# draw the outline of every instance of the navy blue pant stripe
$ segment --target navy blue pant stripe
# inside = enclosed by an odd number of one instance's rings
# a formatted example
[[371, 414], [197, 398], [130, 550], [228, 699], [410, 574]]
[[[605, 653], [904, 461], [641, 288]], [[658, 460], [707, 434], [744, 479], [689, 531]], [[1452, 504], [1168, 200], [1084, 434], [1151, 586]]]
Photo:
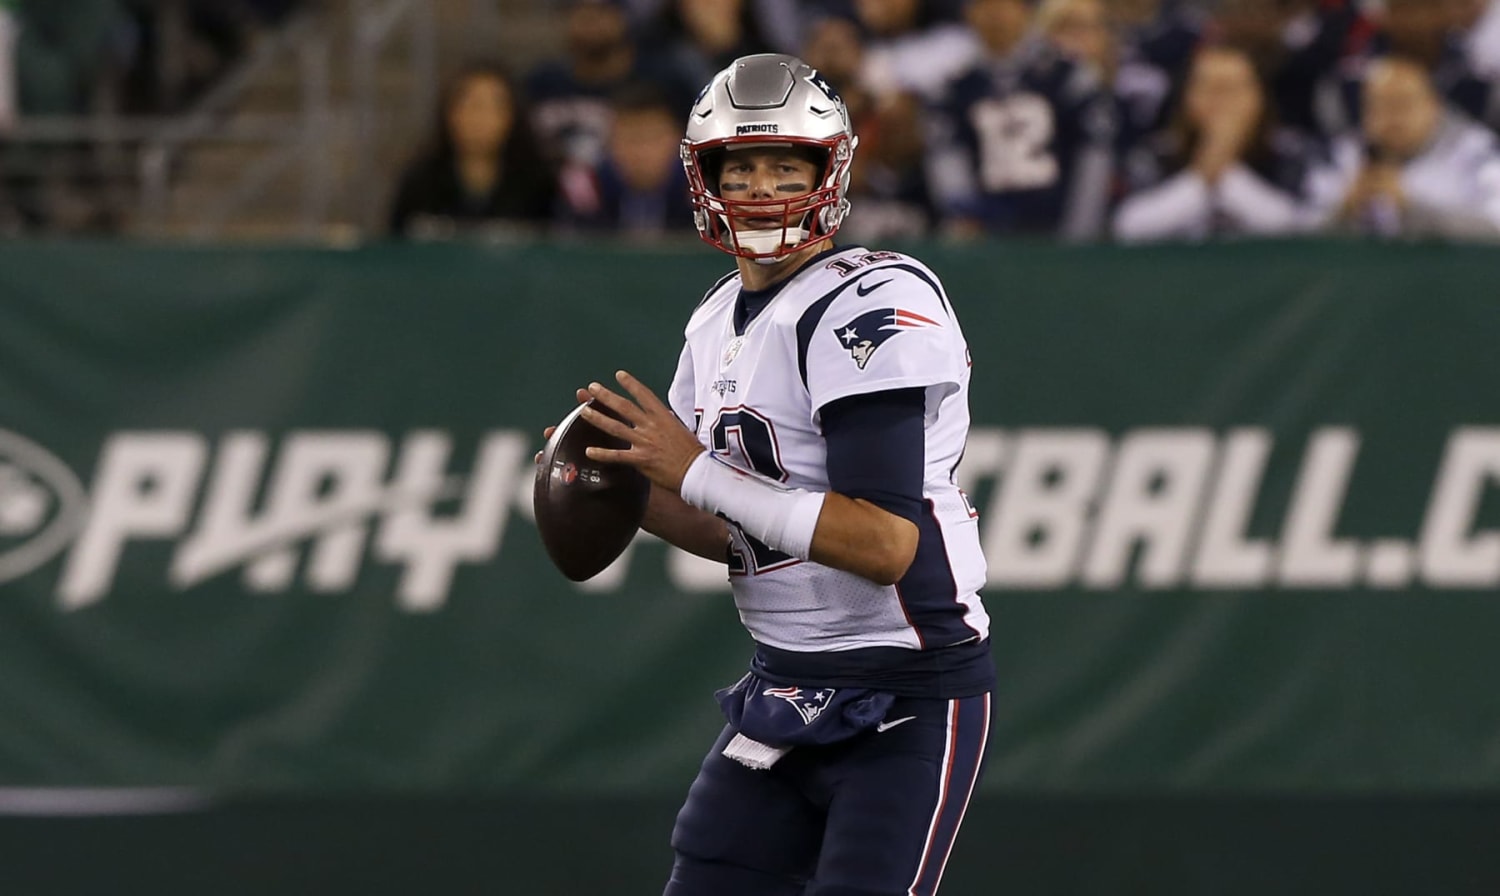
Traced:
[[907, 890], [908, 896], [932, 896], [936, 893], [954, 842], [981, 771], [990, 725], [990, 694], [977, 697], [949, 700], [947, 738], [939, 781], [939, 793], [915, 879]]

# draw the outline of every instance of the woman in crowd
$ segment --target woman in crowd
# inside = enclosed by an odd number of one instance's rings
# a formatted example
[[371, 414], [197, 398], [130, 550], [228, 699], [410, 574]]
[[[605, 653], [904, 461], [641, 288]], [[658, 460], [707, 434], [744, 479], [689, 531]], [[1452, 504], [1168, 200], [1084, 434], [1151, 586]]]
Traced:
[[1211, 46], [1199, 51], [1193, 62], [1184, 94], [1166, 139], [1159, 182], [1134, 192], [1121, 203], [1114, 221], [1115, 236], [1123, 241], [1206, 238], [1239, 235], [1267, 236], [1307, 231], [1317, 225], [1317, 217], [1304, 198], [1311, 162], [1306, 140], [1276, 129], [1266, 90], [1248, 54], [1228, 46]]
[[474, 64], [459, 72], [444, 89], [433, 139], [428, 149], [403, 173], [391, 216], [391, 232], [398, 236], [441, 237], [499, 222], [526, 227], [543, 225], [552, 215], [556, 186], [555, 177], [530, 129], [515, 81], [506, 71], [492, 64]]

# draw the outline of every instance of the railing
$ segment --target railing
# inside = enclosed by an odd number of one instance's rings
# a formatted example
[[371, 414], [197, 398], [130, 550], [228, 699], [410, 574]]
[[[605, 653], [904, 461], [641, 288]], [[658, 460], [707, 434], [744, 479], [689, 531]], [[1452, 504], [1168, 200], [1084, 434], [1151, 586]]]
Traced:
[[[353, 3], [354, 45], [351, 64], [354, 110], [354, 138], [355, 152], [352, 183], [356, 221], [366, 235], [381, 228], [381, 191], [369, 188], [385, 176], [380, 139], [388, 126], [401, 129], [396, 133], [425, 130], [436, 101], [437, 81], [436, 22], [429, 0], [357, 0]], [[399, 121], [385, 114], [378, 82], [379, 59], [404, 26], [408, 42], [410, 96], [405, 105], [408, 121]]]
[[[189, 145], [211, 140], [228, 143], [269, 142], [270, 151], [250, 164], [218, 195], [212, 205], [196, 211], [191, 236], [209, 240], [219, 235], [230, 218], [295, 163], [302, 166], [300, 230], [305, 238], [316, 239], [328, 219], [332, 200], [332, 172], [328, 148], [333, 129], [328, 37], [323, 29], [310, 18], [298, 19], [259, 45], [246, 62], [222, 81], [186, 115], [171, 122], [148, 145], [142, 157], [142, 231], [149, 235], [162, 233], [167, 222], [171, 172], [177, 159]], [[288, 56], [294, 57], [299, 72], [300, 114], [292, 119], [273, 117], [259, 121], [230, 115], [234, 105], [257, 81], [285, 62]]]
[[[189, 149], [210, 143], [266, 147], [266, 151], [243, 168], [204, 207], [193, 210], [189, 238], [212, 239], [274, 179], [296, 164], [302, 167], [300, 229], [304, 237], [315, 237], [326, 223], [332, 203], [332, 182], [328, 153], [322, 149], [333, 129], [327, 35], [315, 20], [304, 15], [260, 40], [252, 52], [184, 113], [174, 116], [118, 116], [106, 111], [92, 115], [21, 117], [3, 136], [9, 149], [7, 173], [12, 178], [32, 173], [17, 165], [49, 170], [66, 164], [70, 175], [99, 180], [114, 197], [109, 204], [126, 219], [120, 228], [135, 235], [160, 238], [169, 232], [173, 175]], [[249, 89], [291, 58], [299, 70], [300, 108], [294, 116], [236, 114], [236, 106]]]
[[[0, 173], [29, 189], [66, 167], [61, 177], [91, 183], [90, 197], [121, 221], [118, 230], [144, 237], [183, 236], [204, 241], [218, 238], [281, 179], [295, 175], [297, 212], [285, 235], [311, 240], [328, 239], [334, 217], [351, 220], [366, 234], [379, 229], [381, 191], [369, 186], [388, 179], [381, 151], [383, 135], [394, 134], [405, 144], [412, 132], [427, 129], [437, 93], [437, 41], [435, 15], [430, 0], [347, 0], [347, 12], [302, 15], [262, 38], [248, 55], [182, 115], [127, 118], [104, 111], [86, 116], [22, 117], [0, 136]], [[174, 191], [195, 150], [214, 145], [247, 148], [246, 159], [185, 214], [173, 207]], [[284, 75], [289, 65], [295, 67], [296, 109], [280, 115], [243, 110], [244, 99], [259, 86]], [[392, 99], [379, 78], [383, 58], [392, 45], [403, 39], [409, 58], [400, 75], [409, 95]], [[334, 69], [330, 56], [335, 38], [352, 39], [347, 67]], [[350, 107], [335, 108], [333, 83], [348, 78]], [[346, 146], [346, 167], [338, 167], [339, 153]], [[0, 185], [0, 213], [4, 213], [5, 199]]]

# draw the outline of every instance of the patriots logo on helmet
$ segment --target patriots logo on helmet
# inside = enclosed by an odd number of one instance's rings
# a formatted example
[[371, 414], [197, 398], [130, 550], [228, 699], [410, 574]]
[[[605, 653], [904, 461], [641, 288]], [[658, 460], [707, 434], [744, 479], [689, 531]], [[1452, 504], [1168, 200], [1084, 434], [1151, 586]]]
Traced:
[[832, 101], [838, 104], [844, 103], [842, 99], [837, 92], [821, 74], [814, 71], [807, 80], [827, 96]]
[[790, 686], [784, 687], [769, 688], [763, 691], [763, 696], [773, 696], [784, 700], [796, 709], [805, 724], [809, 724], [820, 715], [836, 692], [834, 689], [820, 689], [805, 693], [801, 687]]
[[929, 327], [941, 327], [940, 323], [910, 310], [898, 308], [883, 308], [869, 311], [858, 316], [843, 326], [835, 328], [834, 332], [841, 343], [850, 353], [860, 370], [864, 369], [875, 351], [893, 336], [906, 330]]

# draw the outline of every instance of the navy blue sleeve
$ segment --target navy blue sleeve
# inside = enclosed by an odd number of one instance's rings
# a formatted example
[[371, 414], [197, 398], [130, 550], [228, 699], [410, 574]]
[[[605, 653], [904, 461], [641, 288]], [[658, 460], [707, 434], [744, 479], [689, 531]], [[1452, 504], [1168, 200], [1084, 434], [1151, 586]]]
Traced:
[[917, 522], [923, 506], [925, 388], [906, 388], [845, 397], [826, 404], [820, 412], [827, 453], [827, 469], [831, 489], [848, 497], [864, 499], [900, 517]]

